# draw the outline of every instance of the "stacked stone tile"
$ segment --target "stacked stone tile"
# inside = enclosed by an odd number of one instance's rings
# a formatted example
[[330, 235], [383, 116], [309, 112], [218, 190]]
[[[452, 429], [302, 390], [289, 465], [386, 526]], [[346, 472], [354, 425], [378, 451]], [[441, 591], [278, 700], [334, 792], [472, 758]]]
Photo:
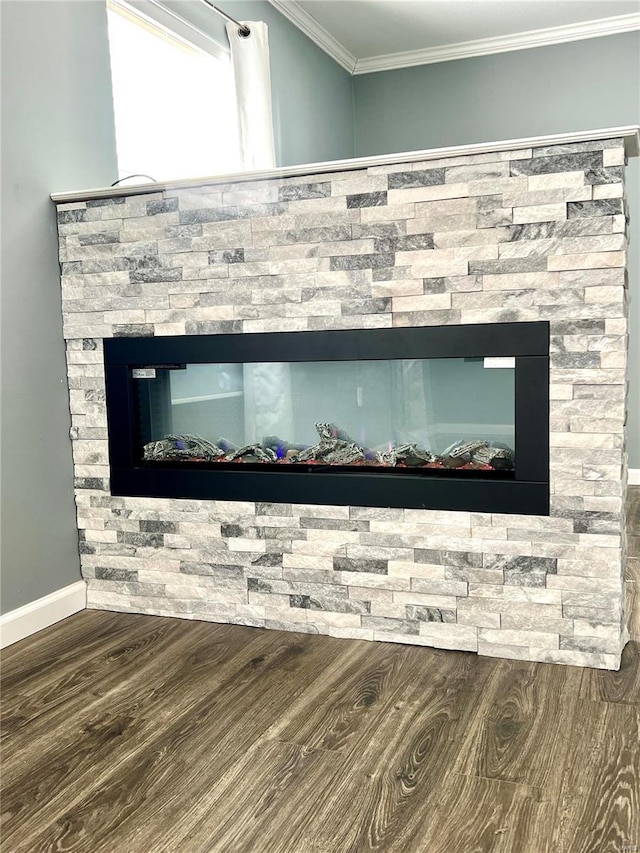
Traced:
[[[64, 325], [67, 350], [80, 548], [90, 607], [176, 616], [358, 638], [413, 643], [537, 661], [617, 668], [625, 638], [623, 606], [626, 360], [627, 356], [626, 219], [623, 183], [625, 159], [623, 139], [606, 140], [401, 163], [341, 172], [226, 184], [214, 180], [201, 186], [58, 205]], [[530, 321], [551, 322], [551, 517], [357, 507], [128, 498], [110, 496], [102, 339], [120, 335], [184, 335]]]

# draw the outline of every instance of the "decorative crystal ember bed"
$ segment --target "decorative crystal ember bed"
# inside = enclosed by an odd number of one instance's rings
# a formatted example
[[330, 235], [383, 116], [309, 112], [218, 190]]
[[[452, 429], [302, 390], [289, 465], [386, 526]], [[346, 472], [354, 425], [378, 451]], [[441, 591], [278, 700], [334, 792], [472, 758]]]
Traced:
[[[323, 465], [364, 468], [390, 467], [448, 471], [514, 471], [514, 381], [509, 359], [497, 362], [502, 369], [489, 373], [484, 359], [399, 360], [368, 361], [187, 365], [182, 369], [155, 369], [136, 373], [137, 408], [154, 438], [143, 446], [144, 462], [232, 463], [306, 466]], [[346, 430], [333, 421], [316, 421], [324, 414], [346, 426]]]
[[237, 336], [227, 335], [153, 339], [115, 339], [105, 343], [113, 487], [125, 494], [190, 497], [255, 495], [255, 488], [267, 499], [281, 498], [283, 490], [297, 501], [347, 503], [356, 498], [363, 504], [495, 509], [508, 505], [510, 511], [548, 512], [548, 325], [543, 322], [478, 326]]

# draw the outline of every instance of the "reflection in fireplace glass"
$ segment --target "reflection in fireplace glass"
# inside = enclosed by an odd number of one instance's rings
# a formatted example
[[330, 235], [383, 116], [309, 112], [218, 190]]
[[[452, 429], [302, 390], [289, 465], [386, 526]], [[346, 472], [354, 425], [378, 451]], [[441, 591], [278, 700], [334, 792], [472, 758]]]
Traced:
[[151, 378], [136, 379], [140, 455], [146, 464], [176, 463], [203, 464], [247, 463], [295, 466], [326, 465], [356, 467], [360, 469], [401, 468], [512, 472], [515, 466], [515, 394], [513, 361], [506, 358], [507, 366], [490, 369], [483, 358], [446, 358], [227, 364], [191, 364], [178, 368], [156, 368]]

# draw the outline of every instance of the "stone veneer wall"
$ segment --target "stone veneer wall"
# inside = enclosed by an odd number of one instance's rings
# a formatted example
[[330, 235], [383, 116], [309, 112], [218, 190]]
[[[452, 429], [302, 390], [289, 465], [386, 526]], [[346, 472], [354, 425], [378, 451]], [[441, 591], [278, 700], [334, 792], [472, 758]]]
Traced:
[[[627, 311], [623, 139], [541, 147], [307, 176], [198, 187], [59, 205], [60, 252], [81, 555], [90, 608], [140, 612], [459, 649], [512, 658], [617, 668], [625, 638], [623, 597]], [[551, 326], [551, 517], [379, 508], [114, 497], [110, 496], [102, 340], [113, 335], [177, 335], [479, 323], [549, 319]]]

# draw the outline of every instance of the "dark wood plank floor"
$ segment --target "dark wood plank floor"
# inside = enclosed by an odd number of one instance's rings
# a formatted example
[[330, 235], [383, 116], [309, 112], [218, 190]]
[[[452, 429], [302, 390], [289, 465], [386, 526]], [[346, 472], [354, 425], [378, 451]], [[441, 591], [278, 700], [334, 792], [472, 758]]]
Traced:
[[388, 853], [614, 853], [640, 845], [640, 645], [628, 645], [620, 673], [483, 658], [470, 654], [142, 616], [85, 611], [7, 650], [3, 664], [2, 853], [214, 853], [354, 853], [367, 850]]
[[[640, 643], [628, 644], [619, 673], [485, 658], [471, 654], [135, 615], [84, 611], [4, 651], [2, 673], [2, 853], [427, 853], [638, 853], [640, 849]], [[635, 489], [630, 506], [629, 587], [634, 594], [640, 582], [640, 490]]]

